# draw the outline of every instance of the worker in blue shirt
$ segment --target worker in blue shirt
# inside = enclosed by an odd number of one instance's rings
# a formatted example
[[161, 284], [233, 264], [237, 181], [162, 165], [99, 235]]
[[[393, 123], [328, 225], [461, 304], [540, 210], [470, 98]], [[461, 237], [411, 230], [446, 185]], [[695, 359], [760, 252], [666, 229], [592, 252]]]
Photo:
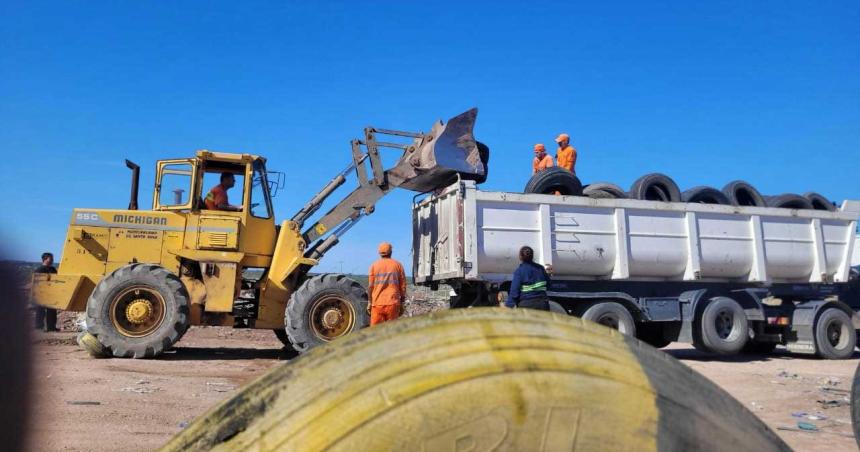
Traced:
[[550, 281], [550, 277], [544, 267], [533, 262], [534, 252], [531, 247], [523, 246], [519, 252], [520, 266], [514, 271], [508, 298], [505, 302], [506, 307], [512, 308], [517, 307], [549, 311], [549, 306], [547, 295], [547, 289]]

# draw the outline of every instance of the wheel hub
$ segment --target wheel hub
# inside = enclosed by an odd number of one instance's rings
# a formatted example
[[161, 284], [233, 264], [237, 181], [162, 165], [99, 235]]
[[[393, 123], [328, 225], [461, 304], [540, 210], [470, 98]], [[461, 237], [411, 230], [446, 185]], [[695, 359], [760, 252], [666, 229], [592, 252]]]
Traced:
[[324, 312], [322, 318], [322, 322], [325, 328], [331, 329], [338, 325], [343, 318], [342, 313], [337, 309], [329, 309]]
[[130, 323], [137, 325], [145, 323], [151, 316], [153, 312], [153, 306], [151, 302], [145, 299], [139, 298], [129, 303], [126, 309], [126, 317]]

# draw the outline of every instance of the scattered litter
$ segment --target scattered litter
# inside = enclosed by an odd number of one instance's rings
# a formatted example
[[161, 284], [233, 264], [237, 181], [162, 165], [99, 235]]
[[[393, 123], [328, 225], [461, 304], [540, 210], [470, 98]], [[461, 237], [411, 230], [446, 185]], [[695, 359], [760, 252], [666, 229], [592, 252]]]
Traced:
[[140, 388], [132, 387], [126, 387], [121, 389], [122, 392], [132, 392], [140, 394], [147, 394], [155, 392], [158, 388], [144, 387], [138, 387]]
[[809, 431], [818, 431], [818, 427], [815, 425], [810, 423], [804, 422], [797, 422], [797, 427], [802, 430]]
[[805, 412], [794, 412], [796, 413], [791, 413], [791, 416], [794, 417], [799, 418], [803, 418], [807, 416], [807, 413]]
[[820, 421], [827, 420], [828, 418], [826, 416], [815, 414], [817, 415], [809, 415], [805, 417], [809, 420], [818, 421]]
[[853, 434], [849, 434], [838, 432], [831, 432], [819, 430], [806, 430], [789, 426], [777, 426], [776, 429], [782, 431], [789, 431], [806, 433], [825, 434], [851, 438], [854, 438]]
[[66, 404], [71, 405], [81, 405], [94, 406], [101, 405], [101, 402], [95, 401], [70, 400], [72, 401], [66, 401]]
[[764, 408], [763, 406], [758, 403], [753, 401], [751, 404], [752, 407], [757, 410], [763, 410]]
[[846, 396], [842, 399], [821, 399], [816, 401], [825, 409], [833, 408], [850, 405], [850, 402]]
[[777, 377], [791, 379], [800, 379], [801, 377], [796, 373], [789, 373], [783, 370], [784, 371], [780, 371], [777, 375]]
[[822, 386], [818, 388], [818, 389], [824, 392], [835, 393], [845, 394], [849, 394], [850, 392], [849, 390], [831, 387], [823, 386]]
[[137, 381], [136, 384], [141, 385], [146, 384], [150, 384], [151, 382], [147, 380], [141, 379]]
[[187, 421], [182, 421], [178, 424], [179, 428], [185, 429], [189, 424], [189, 422]]
[[819, 379], [818, 383], [824, 386], [825, 387], [829, 387], [838, 386], [841, 384], [841, 380], [839, 378], [835, 377], [825, 377], [827, 378]]
[[217, 382], [207, 382], [207, 391], [210, 390], [217, 392], [227, 392], [232, 391], [236, 389], [235, 385], [227, 383]]

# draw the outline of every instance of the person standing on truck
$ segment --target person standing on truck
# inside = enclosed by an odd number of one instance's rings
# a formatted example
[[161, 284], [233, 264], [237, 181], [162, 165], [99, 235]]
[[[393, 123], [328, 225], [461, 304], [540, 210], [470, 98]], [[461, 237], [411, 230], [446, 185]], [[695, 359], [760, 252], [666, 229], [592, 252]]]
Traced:
[[[57, 325], [57, 310], [37, 305], [34, 304], [35, 314], [35, 329], [41, 329], [47, 332], [53, 332], [58, 331]], [[34, 273], [43, 273], [56, 274], [57, 270], [53, 266], [54, 255], [50, 252], [46, 252], [41, 255], [42, 264], [34, 270]]]
[[504, 305], [509, 308], [516, 307], [549, 311], [549, 305], [547, 294], [547, 290], [550, 280], [548, 273], [544, 267], [533, 262], [534, 252], [530, 246], [523, 246], [519, 251], [520, 264], [513, 274], [509, 295]]
[[241, 206], [233, 206], [229, 204], [227, 191], [235, 185], [235, 178], [233, 174], [225, 172], [220, 175], [220, 184], [213, 187], [204, 199], [206, 209], [211, 210], [234, 211], [240, 211], [242, 210]]
[[547, 154], [546, 150], [544, 145], [540, 143], [534, 145], [533, 174], [548, 168], [554, 166], [552, 157]]
[[575, 148], [568, 143], [570, 143], [570, 139], [569, 135], [565, 133], [561, 133], [555, 140], [558, 144], [558, 149], [556, 157], [557, 163], [558, 166], [566, 169], [575, 174], [575, 166], [577, 158], [577, 152]]
[[402, 264], [391, 258], [393, 249], [391, 243], [383, 242], [378, 246], [379, 259], [371, 265], [368, 274], [368, 311], [371, 315], [370, 326], [399, 318], [402, 311], [402, 304], [405, 299], [406, 291], [406, 277]]

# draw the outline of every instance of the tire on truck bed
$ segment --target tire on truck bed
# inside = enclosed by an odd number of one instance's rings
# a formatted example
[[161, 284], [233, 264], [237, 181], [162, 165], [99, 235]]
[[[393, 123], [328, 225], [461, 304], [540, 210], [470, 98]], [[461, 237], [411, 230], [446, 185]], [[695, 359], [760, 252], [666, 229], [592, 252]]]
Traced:
[[681, 193], [676, 183], [668, 176], [658, 173], [651, 173], [641, 177], [634, 182], [630, 190], [629, 197], [633, 199], [669, 202], [681, 202]]
[[787, 208], [792, 209], [809, 210], [813, 209], [812, 203], [807, 199], [799, 195], [798, 194], [783, 194], [775, 196], [770, 196], [766, 197], [768, 207]]
[[756, 188], [747, 182], [742, 180], [735, 180], [727, 184], [723, 187], [722, 191], [727, 197], [732, 205], [739, 206], [767, 207], [767, 204], [765, 199]]
[[341, 274], [324, 274], [310, 277], [293, 293], [287, 305], [285, 315], [285, 330], [294, 349], [302, 354], [314, 347], [351, 333], [369, 325], [369, 316], [367, 312], [368, 299], [366, 290], [356, 281]]
[[583, 195], [593, 198], [612, 199], [627, 199], [627, 193], [622, 189], [618, 185], [606, 182], [599, 182], [590, 184], [583, 188]]
[[318, 348], [296, 360], [273, 369], [197, 419], [164, 447], [166, 451], [225, 449], [250, 450], [271, 448], [274, 443], [282, 450], [349, 450], [358, 445], [367, 450], [454, 450], [459, 443], [475, 450], [789, 450], [786, 444], [757, 417], [719, 387], [670, 356], [632, 338], [569, 316], [523, 309], [477, 308], [443, 311], [396, 321], [355, 333], [348, 340]]
[[150, 264], [130, 264], [114, 271], [99, 282], [88, 299], [86, 311], [87, 330], [103, 345], [102, 353], [117, 357], [152, 358], [167, 350], [183, 336], [189, 325], [189, 297], [186, 288], [177, 276], [161, 266]]
[[729, 205], [730, 202], [727, 196], [722, 192], [712, 187], [704, 186], [698, 186], [687, 190], [682, 193], [682, 201], [690, 203]]
[[564, 168], [554, 166], [538, 172], [531, 177], [524, 189], [524, 193], [545, 194], [553, 194], [558, 191], [561, 195], [583, 196], [582, 184], [575, 174]]

